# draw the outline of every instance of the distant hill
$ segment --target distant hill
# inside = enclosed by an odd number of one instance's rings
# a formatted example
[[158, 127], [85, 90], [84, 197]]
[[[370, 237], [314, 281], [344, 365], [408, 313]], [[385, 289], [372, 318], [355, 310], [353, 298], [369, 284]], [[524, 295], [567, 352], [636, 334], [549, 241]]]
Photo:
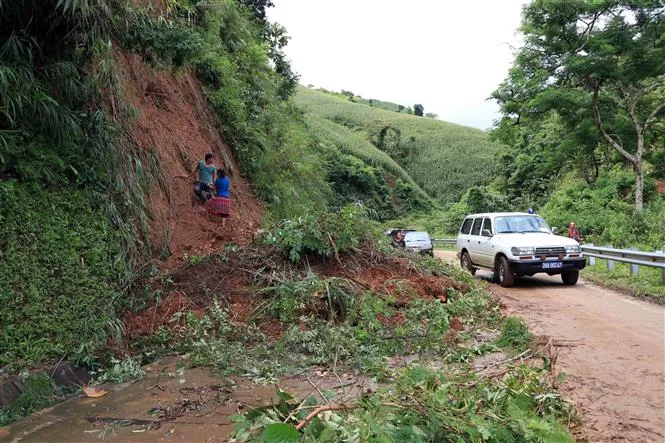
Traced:
[[486, 132], [476, 129], [429, 118], [381, 109], [384, 104], [395, 105], [388, 102], [373, 101], [373, 106], [363, 103], [352, 102], [341, 94], [334, 94], [300, 87], [296, 96], [296, 103], [305, 109], [306, 113], [336, 124], [339, 132], [336, 136], [365, 140], [364, 144], [354, 143], [355, 149], [364, 152], [367, 157], [376, 158], [380, 156], [370, 148], [376, 148], [389, 156], [429, 195], [444, 203], [456, 201], [469, 187], [489, 184], [494, 177], [495, 165], [495, 155], [499, 148], [497, 144], [491, 142]]

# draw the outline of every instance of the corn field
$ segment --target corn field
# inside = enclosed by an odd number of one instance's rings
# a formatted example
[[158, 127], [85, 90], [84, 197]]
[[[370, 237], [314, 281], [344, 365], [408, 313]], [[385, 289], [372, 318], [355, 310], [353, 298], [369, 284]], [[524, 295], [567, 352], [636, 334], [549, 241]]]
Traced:
[[[500, 146], [489, 140], [488, 134], [483, 131], [438, 120], [389, 111], [351, 102], [340, 97], [301, 87], [296, 96], [296, 103], [304, 108], [310, 121], [316, 121], [314, 127], [323, 128], [322, 133], [336, 140], [345, 139], [347, 148], [355, 155], [373, 161], [379, 161], [387, 168], [396, 168], [391, 163], [396, 163], [428, 194], [445, 203], [456, 201], [469, 187], [487, 185], [493, 179], [495, 168], [495, 155]], [[316, 120], [314, 116], [337, 124], [332, 127]], [[390, 135], [390, 140], [386, 141], [386, 134]], [[383, 145], [382, 150], [375, 147]], [[387, 156], [394, 162], [388, 161]]]

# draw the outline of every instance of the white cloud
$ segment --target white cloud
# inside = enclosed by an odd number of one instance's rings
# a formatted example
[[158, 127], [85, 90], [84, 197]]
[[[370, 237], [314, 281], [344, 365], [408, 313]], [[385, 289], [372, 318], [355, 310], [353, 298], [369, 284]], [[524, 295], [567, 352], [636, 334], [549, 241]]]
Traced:
[[292, 38], [286, 50], [295, 70], [301, 75], [301, 83], [336, 90], [350, 90], [364, 97], [392, 101], [409, 106], [422, 102], [426, 112], [435, 112], [442, 120], [487, 129], [496, 116], [497, 106], [485, 100], [505, 77], [513, 59], [513, 47], [519, 44], [517, 32], [523, 0], [479, 0], [475, 1], [447, 0], [275, 0], [276, 6], [268, 10], [270, 20], [283, 24]]

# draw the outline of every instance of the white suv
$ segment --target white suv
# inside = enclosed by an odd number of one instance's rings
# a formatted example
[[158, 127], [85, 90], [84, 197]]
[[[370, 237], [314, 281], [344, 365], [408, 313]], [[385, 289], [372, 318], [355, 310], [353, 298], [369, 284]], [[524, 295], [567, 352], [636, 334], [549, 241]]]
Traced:
[[577, 282], [580, 270], [587, 264], [579, 245], [575, 240], [555, 235], [557, 230], [552, 231], [540, 216], [526, 213], [485, 213], [469, 215], [465, 218], [458, 235], [456, 244], [461, 266], [474, 274], [477, 268], [484, 268], [494, 271], [495, 279], [504, 287], [512, 286], [516, 277], [526, 275], [531, 276], [537, 273], [546, 273], [550, 275], [560, 274], [565, 285], [573, 285]]

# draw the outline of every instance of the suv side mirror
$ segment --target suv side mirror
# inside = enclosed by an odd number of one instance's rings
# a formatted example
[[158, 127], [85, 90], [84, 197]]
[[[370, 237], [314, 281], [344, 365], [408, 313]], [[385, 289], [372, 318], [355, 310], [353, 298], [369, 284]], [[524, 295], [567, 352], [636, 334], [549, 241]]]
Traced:
[[558, 233], [558, 229], [557, 227], [553, 227], [552, 230], [552, 234], [557, 235]]
[[483, 229], [482, 232], [482, 236], [487, 237], [492, 237], [492, 234], [490, 230], [488, 229]]

